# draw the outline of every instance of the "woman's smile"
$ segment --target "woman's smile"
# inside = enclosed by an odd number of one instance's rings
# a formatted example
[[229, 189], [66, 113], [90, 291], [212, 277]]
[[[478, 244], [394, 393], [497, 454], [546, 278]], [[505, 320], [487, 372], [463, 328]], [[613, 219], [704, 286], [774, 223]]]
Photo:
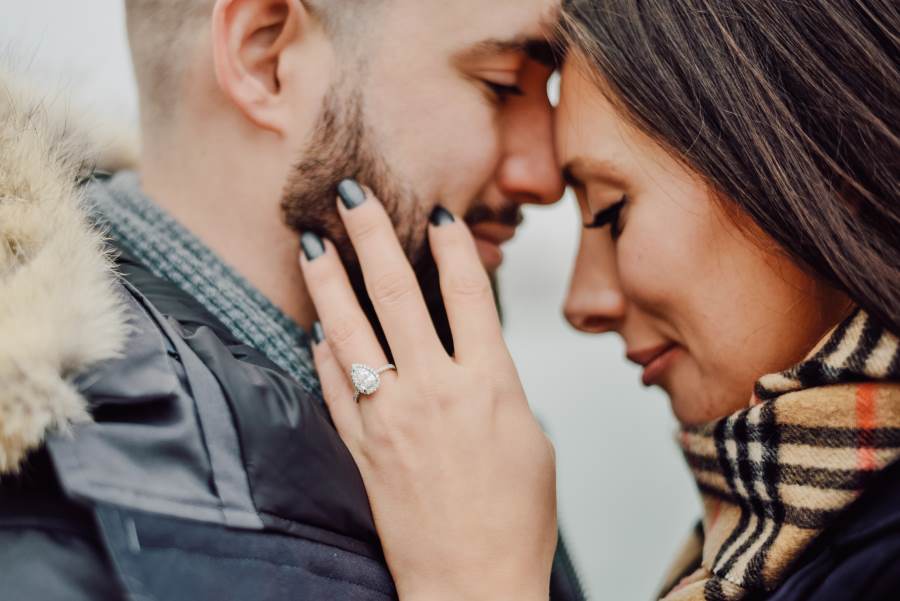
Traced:
[[662, 378], [679, 355], [681, 348], [673, 342], [656, 345], [655, 347], [627, 352], [626, 358], [631, 361], [643, 367], [642, 383], [646, 386], [651, 386], [660, 383]]

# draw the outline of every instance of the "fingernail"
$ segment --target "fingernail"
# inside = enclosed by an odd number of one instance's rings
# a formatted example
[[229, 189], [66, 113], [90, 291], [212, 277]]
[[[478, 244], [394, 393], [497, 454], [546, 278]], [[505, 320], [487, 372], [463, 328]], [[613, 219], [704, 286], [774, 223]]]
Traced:
[[347, 209], [352, 209], [357, 207], [363, 203], [366, 199], [365, 193], [359, 184], [354, 179], [344, 179], [339, 184], [337, 188], [337, 192], [342, 202]]
[[454, 222], [455, 218], [452, 213], [451, 213], [443, 207], [439, 205], [436, 205], [432, 212], [429, 219], [432, 224], [436, 226], [440, 226]]
[[316, 320], [312, 327], [312, 338], [315, 345], [319, 344], [325, 340], [325, 335], [324, 330], [320, 322]]
[[301, 236], [301, 246], [304, 254], [308, 261], [312, 261], [324, 254], [325, 250], [324, 244], [322, 238], [318, 235], [312, 232], [304, 232]]

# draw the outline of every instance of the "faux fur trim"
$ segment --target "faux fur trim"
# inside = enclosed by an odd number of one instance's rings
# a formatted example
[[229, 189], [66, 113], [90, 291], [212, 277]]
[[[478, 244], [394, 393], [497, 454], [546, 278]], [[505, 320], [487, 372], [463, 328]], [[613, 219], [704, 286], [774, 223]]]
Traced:
[[89, 419], [86, 401], [73, 386], [73, 378], [90, 366], [120, 354], [127, 334], [125, 311], [115, 287], [116, 277], [101, 234], [89, 226], [83, 208], [83, 198], [76, 181], [97, 163], [113, 169], [135, 162], [132, 142], [98, 144], [100, 129], [76, 129], [61, 101], [40, 96], [9, 71], [0, 71], [0, 475], [17, 472], [28, 453], [38, 447], [50, 431], [66, 431], [72, 423]]

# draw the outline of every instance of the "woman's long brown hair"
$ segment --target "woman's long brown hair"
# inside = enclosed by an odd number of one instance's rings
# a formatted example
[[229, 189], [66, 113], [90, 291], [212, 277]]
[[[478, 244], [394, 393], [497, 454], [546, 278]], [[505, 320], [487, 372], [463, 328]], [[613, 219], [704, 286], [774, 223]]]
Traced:
[[900, 2], [885, 0], [565, 0], [562, 24], [564, 40], [587, 58], [614, 105], [640, 129], [676, 154], [687, 166], [702, 176], [725, 203], [747, 215], [801, 266], [841, 290], [895, 334], [900, 335], [900, 129]]

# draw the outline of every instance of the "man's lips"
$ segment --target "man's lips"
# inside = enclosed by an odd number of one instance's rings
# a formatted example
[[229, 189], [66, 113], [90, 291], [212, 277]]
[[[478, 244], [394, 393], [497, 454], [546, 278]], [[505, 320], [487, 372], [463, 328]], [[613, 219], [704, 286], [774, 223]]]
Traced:
[[516, 226], [494, 222], [480, 222], [470, 226], [473, 236], [497, 245], [501, 245], [513, 238], [516, 232]]
[[503, 253], [500, 247], [514, 237], [516, 230], [515, 226], [494, 222], [483, 221], [470, 226], [474, 238], [480, 254], [482, 261], [488, 269], [496, 269], [503, 262]]
[[645, 386], [649, 386], [658, 383], [659, 379], [675, 358], [677, 354], [678, 345], [674, 343], [670, 342], [651, 348], [628, 352], [626, 355], [627, 359], [645, 368], [642, 377], [642, 381]]

